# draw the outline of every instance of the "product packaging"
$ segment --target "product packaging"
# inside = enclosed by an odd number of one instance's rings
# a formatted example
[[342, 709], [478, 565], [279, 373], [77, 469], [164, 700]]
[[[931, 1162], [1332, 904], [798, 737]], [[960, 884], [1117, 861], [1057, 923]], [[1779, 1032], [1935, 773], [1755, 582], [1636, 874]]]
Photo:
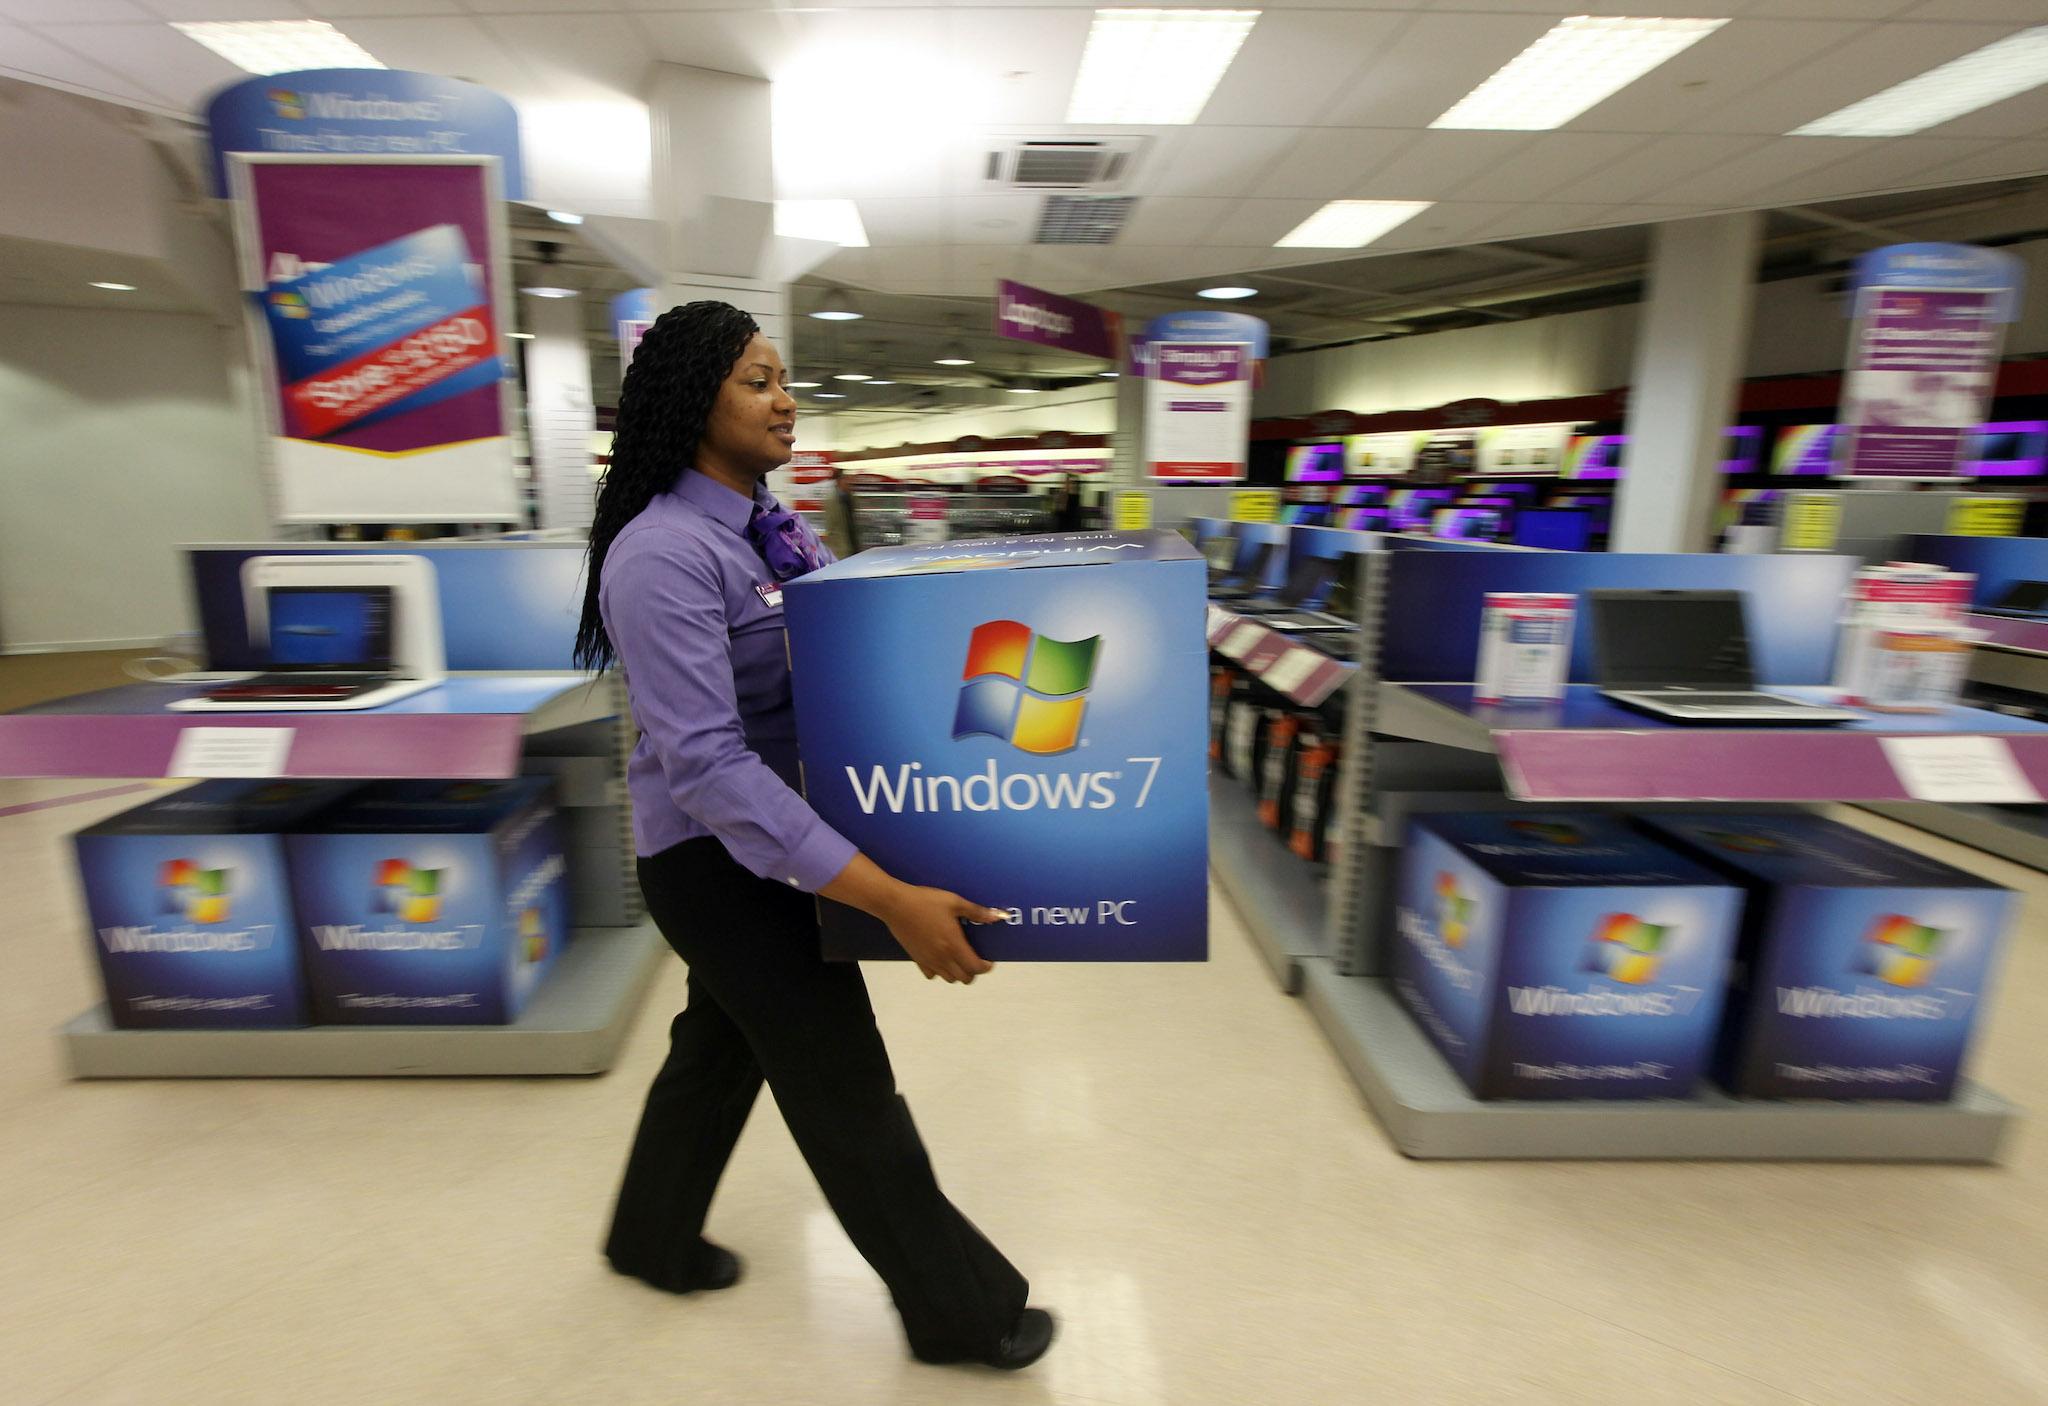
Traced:
[[2008, 890], [1838, 823], [1807, 815], [1659, 815], [1637, 822], [1654, 836], [1691, 854], [1748, 889], [1748, 899], [1715, 1066], [1716, 1077], [1738, 1095], [1774, 1098], [1864, 1098], [1942, 1100], [1952, 1095], [2016, 900]]
[[[1010, 922], [970, 929], [970, 941], [991, 960], [1201, 961], [1207, 952], [1207, 713], [1209, 690], [1204, 561], [1178, 533], [1160, 530], [1047, 535], [871, 550], [785, 586], [796, 716], [807, 798], [823, 819], [896, 877], [948, 889], [1007, 913]], [[828, 958], [902, 957], [902, 951], [879, 921], [828, 900], [819, 904]]]
[[1848, 704], [1861, 706], [1870, 696], [1877, 659], [1877, 636], [1886, 629], [1921, 629], [1931, 626], [1961, 626], [1969, 608], [1975, 577], [1936, 566], [1902, 563], [1890, 563], [1859, 570], [1849, 589], [1838, 648], [1834, 683]]
[[497, 781], [406, 780], [376, 783], [287, 843], [315, 1022], [335, 1024], [505, 1024], [518, 1018], [570, 936], [569, 884], [562, 830], [549, 778]]
[[1281, 712], [1268, 722], [1266, 744], [1257, 787], [1257, 813], [1263, 826], [1278, 831], [1293, 789], [1296, 746], [1302, 734], [1304, 720], [1300, 714]]
[[1986, 632], [1953, 625], [1884, 628], [1876, 631], [1869, 656], [1868, 683], [1863, 705], [1875, 711], [1936, 713], [1955, 705], [1962, 694], [1971, 654]]
[[1225, 729], [1237, 676], [1230, 666], [1219, 664], [1212, 668], [1210, 678], [1209, 756], [1212, 761], [1221, 762], [1224, 756]]
[[199, 783], [94, 825], [73, 838], [111, 1023], [122, 1028], [272, 1028], [306, 1025], [308, 1014], [283, 834], [314, 819], [355, 789], [350, 783], [258, 780], [219, 780]]
[[1486, 704], [1556, 701], [1564, 697], [1569, 676], [1576, 597], [1565, 593], [1488, 593], [1484, 599], [1474, 700]]
[[1726, 966], [1740, 917], [1740, 892], [1717, 875], [1608, 817], [1593, 814], [1423, 814], [1411, 820], [1399, 883], [1392, 971], [1395, 992], [1465, 1083], [1481, 1098], [1682, 1098], [1694, 1095], [1719, 1024]]
[[1287, 837], [1291, 852], [1314, 863], [1333, 860], [1331, 839], [1335, 824], [1335, 802], [1341, 749], [1335, 738], [1320, 732], [1300, 750]]

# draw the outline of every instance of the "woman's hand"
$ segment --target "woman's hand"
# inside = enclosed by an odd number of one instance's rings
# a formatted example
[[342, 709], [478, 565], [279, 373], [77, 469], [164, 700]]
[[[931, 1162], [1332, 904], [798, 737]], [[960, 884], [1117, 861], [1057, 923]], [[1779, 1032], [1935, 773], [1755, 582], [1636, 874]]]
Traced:
[[960, 922], [988, 923], [1005, 921], [1002, 914], [937, 888], [902, 885], [878, 915], [888, 926], [892, 934], [928, 979], [937, 976], [949, 982], [971, 984], [975, 977], [993, 970], [994, 964], [981, 957], [967, 941]]

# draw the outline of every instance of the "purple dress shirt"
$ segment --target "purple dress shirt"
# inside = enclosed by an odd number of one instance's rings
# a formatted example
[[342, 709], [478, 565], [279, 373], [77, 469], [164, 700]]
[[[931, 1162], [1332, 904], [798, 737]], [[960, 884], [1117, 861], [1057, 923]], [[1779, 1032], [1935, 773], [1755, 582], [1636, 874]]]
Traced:
[[690, 469], [619, 533], [604, 560], [600, 594], [601, 616], [626, 675], [632, 713], [641, 734], [627, 770], [637, 853], [651, 856], [687, 839], [714, 836], [748, 871], [813, 892], [838, 877], [857, 849], [820, 819], [798, 792], [799, 770], [783, 612], [776, 582], [745, 534], [756, 503], [780, 507], [763, 486], [752, 501]]

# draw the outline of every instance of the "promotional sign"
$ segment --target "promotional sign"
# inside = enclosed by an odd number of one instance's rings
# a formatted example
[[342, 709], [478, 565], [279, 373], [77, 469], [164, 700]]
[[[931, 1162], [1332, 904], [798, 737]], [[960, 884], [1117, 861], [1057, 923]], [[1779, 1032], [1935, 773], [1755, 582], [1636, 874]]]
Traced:
[[1722, 1009], [1725, 970], [1740, 915], [1740, 893], [1703, 867], [1668, 851], [1606, 816], [1496, 814], [1420, 815], [1410, 825], [1397, 895], [1394, 991], [1462, 1079], [1481, 1098], [1689, 1098], [1706, 1067]]
[[473, 83], [432, 74], [380, 69], [322, 69], [281, 73], [244, 80], [217, 93], [208, 104], [206, 118], [212, 152], [215, 195], [228, 196], [232, 190], [225, 155], [235, 152], [287, 155], [404, 158], [460, 156], [497, 158], [507, 199], [525, 199], [517, 114], [510, 101]]
[[1556, 475], [1563, 469], [1575, 426], [1569, 424], [1489, 426], [1478, 431], [1476, 446], [1476, 472], [1489, 475], [1530, 474], [1540, 476]]
[[994, 329], [1000, 336], [1111, 361], [1119, 358], [1120, 320], [1117, 314], [1090, 304], [1007, 280], [999, 280]]
[[[1207, 659], [1204, 560], [1176, 532], [1058, 534], [873, 549], [785, 586], [796, 718], [809, 804], [888, 872], [912, 883], [938, 885], [1004, 911], [1008, 922], [968, 930], [973, 946], [992, 961], [1195, 961], [1207, 956]], [[860, 912], [825, 901], [820, 910], [829, 958], [902, 957], [886, 929]]]
[[655, 290], [651, 288], [635, 288], [612, 298], [610, 309], [618, 345], [622, 380], [643, 337], [658, 315]]
[[769, 473], [767, 480], [769, 491], [786, 507], [797, 512], [821, 512], [837, 489], [833, 482], [834, 454], [830, 451], [795, 451], [785, 465]]
[[1354, 435], [1346, 438], [1344, 444], [1346, 475], [1352, 477], [1374, 477], [1406, 474], [1414, 467], [1417, 452], [1429, 435], [1425, 430]]
[[291, 158], [232, 154], [230, 172], [236, 195], [242, 275], [258, 320], [257, 338], [275, 385], [273, 457], [280, 519], [287, 521], [517, 521], [521, 513], [507, 432], [500, 337], [507, 320], [504, 218], [497, 169], [490, 159]]
[[1945, 1099], [1952, 1095], [2016, 897], [2004, 888], [1858, 831], [1812, 815], [1720, 815], [1652, 816], [1641, 821], [1655, 834], [1743, 884], [1749, 895], [1716, 1064], [1716, 1075], [1739, 1095], [1774, 1098]]
[[908, 505], [909, 519], [902, 538], [906, 543], [923, 544], [940, 543], [946, 541], [948, 522], [948, 499], [942, 495], [922, 495], [910, 498]]
[[1235, 522], [1269, 524], [1279, 521], [1282, 497], [1278, 491], [1267, 489], [1237, 490], [1231, 494], [1231, 520]]
[[1828, 552], [1834, 549], [1840, 530], [1842, 506], [1840, 493], [1830, 492], [1791, 493], [1784, 501], [1782, 530], [1780, 544], [1782, 550]]
[[1269, 357], [1269, 328], [1265, 321], [1250, 314], [1217, 310], [1191, 310], [1166, 314], [1153, 318], [1144, 329], [1143, 340], [1148, 347], [1147, 367], [1157, 368], [1156, 343], [1244, 343], [1247, 347], [1250, 360], [1261, 364]]
[[1861, 477], [1934, 478], [1960, 476], [1967, 447], [1989, 404], [2005, 325], [2016, 317], [2023, 274], [2018, 260], [2000, 252], [1963, 245], [1915, 244], [1879, 249], [1857, 261], [1854, 323], [1843, 393], [1843, 431], [1836, 448], [1836, 472]]
[[1112, 497], [1111, 527], [1118, 531], [1139, 531], [1151, 528], [1153, 515], [1152, 494], [1141, 490], [1117, 490]]
[[353, 1024], [505, 1024], [518, 1017], [570, 935], [566, 857], [549, 779], [525, 778], [506, 781], [394, 781], [371, 785], [309, 832], [290, 836], [287, 843], [302, 944], [316, 1021]]
[[204, 782], [96, 824], [73, 838], [110, 1020], [119, 1028], [273, 1028], [305, 1025], [308, 1012], [282, 833], [308, 821], [352, 790], [348, 784], [250, 780]]
[[1997, 497], [1960, 497], [1950, 505], [1946, 527], [1947, 534], [1966, 536], [2011, 537], [2019, 535], [2026, 514], [2026, 500], [2009, 496]]
[[1153, 363], [1146, 384], [1145, 444], [1150, 476], [1170, 480], [1227, 481], [1244, 478], [1247, 466], [1250, 399], [1250, 347], [1243, 343], [1199, 343], [1155, 342], [1150, 348]]

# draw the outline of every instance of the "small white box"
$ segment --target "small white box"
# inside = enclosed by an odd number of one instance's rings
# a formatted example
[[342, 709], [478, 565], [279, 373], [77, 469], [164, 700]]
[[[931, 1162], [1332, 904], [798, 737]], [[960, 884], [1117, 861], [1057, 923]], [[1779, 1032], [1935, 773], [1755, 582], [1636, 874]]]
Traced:
[[1489, 593], [1484, 599], [1475, 698], [1480, 703], [1552, 702], [1563, 698], [1569, 676], [1576, 599], [1574, 595], [1551, 593]]

